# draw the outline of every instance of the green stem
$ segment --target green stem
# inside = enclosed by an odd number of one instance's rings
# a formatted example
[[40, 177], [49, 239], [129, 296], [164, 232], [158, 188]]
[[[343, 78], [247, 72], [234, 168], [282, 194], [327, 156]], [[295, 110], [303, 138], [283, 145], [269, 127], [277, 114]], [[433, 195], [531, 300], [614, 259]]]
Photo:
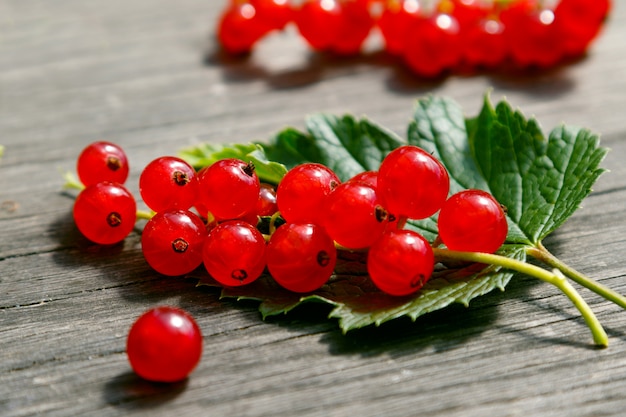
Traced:
[[71, 189], [75, 189], [81, 191], [86, 187], [74, 176], [74, 174], [69, 171], [62, 175], [65, 180], [64, 188]]
[[437, 259], [442, 260], [458, 260], [499, 266], [514, 271], [542, 280], [555, 286], [566, 295], [578, 310], [584, 319], [590, 330], [595, 344], [604, 347], [608, 346], [608, 337], [605, 331], [595, 315], [588, 305], [576, 290], [560, 271], [556, 270], [552, 272], [528, 263], [498, 255], [483, 253], [451, 251], [446, 249], [434, 248], [433, 251]]
[[575, 282], [625, 309], [626, 309], [626, 297], [593, 280], [567, 265], [548, 251], [540, 242], [536, 247], [527, 247], [526, 253], [536, 259], [541, 261], [550, 266], [559, 270], [566, 276]]
[[145, 220], [149, 220], [153, 217], [155, 213], [141, 210], [137, 210], [136, 215], [137, 220], [143, 219]]

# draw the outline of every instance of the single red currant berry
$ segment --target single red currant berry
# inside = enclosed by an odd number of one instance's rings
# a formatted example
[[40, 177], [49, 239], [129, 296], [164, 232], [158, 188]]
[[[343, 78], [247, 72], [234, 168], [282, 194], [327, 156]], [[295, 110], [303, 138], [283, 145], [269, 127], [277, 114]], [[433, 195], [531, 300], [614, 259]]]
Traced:
[[500, 14], [500, 18], [504, 26], [504, 32], [511, 56], [515, 64], [521, 68], [532, 67], [547, 67], [552, 66], [559, 62], [564, 56], [564, 50], [563, 41], [557, 35], [557, 30], [554, 20], [554, 14], [553, 10], [541, 8], [535, 0], [521, 0], [504, 9]]
[[92, 185], [104, 181], [114, 182], [122, 184], [126, 181], [129, 173], [129, 167], [126, 154], [120, 146], [109, 142], [100, 141], [92, 143], [82, 151], [77, 160], [77, 174], [81, 182], [86, 186]]
[[219, 41], [226, 51], [232, 54], [242, 54], [249, 53], [252, 49], [255, 43], [268, 33], [271, 29], [267, 22], [260, 19], [257, 13], [255, 6], [246, 1], [235, 1], [223, 12], [219, 20], [217, 33]]
[[463, 62], [472, 67], [494, 67], [503, 63], [506, 58], [508, 52], [508, 48], [506, 40], [504, 36], [504, 26], [498, 19], [484, 19], [470, 27], [462, 28], [461, 35], [465, 46], [463, 49]]
[[277, 188], [277, 204], [282, 217], [289, 223], [308, 223], [323, 224], [323, 209], [326, 197], [340, 184], [340, 180], [332, 170], [322, 164], [312, 163], [304, 163], [293, 168], [284, 176]]
[[259, 197], [255, 211], [257, 216], [271, 216], [278, 211], [278, 207], [276, 203], [276, 191], [273, 185], [261, 183], [260, 192]]
[[349, 181], [340, 185], [328, 196], [325, 210], [324, 227], [331, 238], [340, 245], [349, 249], [360, 249], [369, 247], [383, 232], [389, 222], [389, 215], [380, 202], [375, 189], [367, 184]]
[[376, 189], [377, 185], [377, 181], [378, 173], [377, 171], [365, 171], [355, 175], [347, 181], [352, 182], [360, 182], [369, 185], [375, 189]]
[[128, 360], [135, 373], [146, 380], [157, 382], [176, 382], [185, 379], [198, 364], [202, 353], [202, 335], [198, 325], [189, 313], [177, 308], [168, 306], [161, 306], [150, 310], [141, 315], [132, 326], [128, 334], [126, 348]]
[[342, 8], [339, 0], [306, 0], [294, 14], [294, 20], [301, 35], [312, 48], [319, 51], [330, 49], [339, 35], [342, 27]]
[[228, 158], [216, 162], [199, 173], [199, 192], [198, 205], [209, 211], [214, 216], [219, 219], [236, 219], [244, 216], [255, 209], [259, 197], [260, 183], [253, 164], [234, 158]]
[[234, 287], [248, 284], [256, 280], [262, 273], [266, 265], [265, 249], [266, 245], [263, 235], [253, 226], [248, 223], [238, 220], [223, 222], [211, 230], [203, 248], [203, 262], [208, 273], [216, 280], [226, 286]]
[[304, 293], [317, 290], [326, 283], [332, 274], [336, 263], [337, 253], [333, 240], [329, 237], [321, 226], [310, 224], [300, 224], [288, 223], [279, 227], [272, 235], [267, 247], [267, 267], [274, 280], [282, 287], [293, 292]]
[[379, 169], [377, 191], [385, 208], [396, 217], [404, 216], [412, 219], [421, 219], [429, 217], [438, 211], [446, 199], [449, 191], [449, 176], [444, 166], [434, 157], [417, 146], [407, 145], [395, 149], [385, 157]]
[[152, 161], [145, 167], [140, 176], [139, 185], [140, 193], [145, 204], [151, 209], [156, 212], [173, 209], [180, 209], [184, 210], [188, 209], [196, 202], [198, 195], [198, 185], [195, 170], [186, 162], [180, 158], [169, 156], [165, 156], [156, 159]]
[[354, 55], [359, 53], [364, 42], [367, 38], [374, 25], [374, 20], [370, 14], [366, 2], [350, 0], [341, 3], [341, 23], [338, 35], [334, 40], [330, 48], [332, 52], [341, 55]]
[[272, 30], [282, 30], [293, 18], [293, 11], [288, 0], [250, 0], [250, 2], [257, 11], [259, 19], [267, 25]]
[[466, 190], [455, 194], [446, 201], [441, 209], [438, 219], [439, 236], [443, 242], [450, 250], [493, 253], [499, 249], [506, 239], [508, 228], [506, 216], [500, 204], [489, 193], [479, 190]]
[[409, 68], [418, 75], [426, 77], [434, 77], [451, 68], [455, 67], [460, 62], [461, 54], [461, 44], [459, 37], [459, 24], [453, 16], [441, 13], [428, 18], [420, 19], [414, 26], [410, 27], [407, 35], [406, 46], [404, 50], [404, 59]]
[[75, 201], [73, 209], [73, 218], [80, 232], [88, 239], [99, 244], [113, 244], [122, 241], [133, 230], [136, 219], [136, 203], [131, 193], [119, 183], [101, 182], [87, 187], [79, 193]]
[[593, 1], [583, 0], [561, 0], [557, 5], [554, 11], [555, 24], [558, 39], [562, 41], [565, 53], [571, 56], [575, 56], [583, 54], [591, 42], [598, 34], [609, 12], [611, 5], [609, 0], [597, 0]]
[[378, 21], [377, 24], [385, 41], [385, 48], [388, 53], [395, 55], [402, 55], [405, 51], [407, 40], [407, 35], [409, 31], [421, 18], [421, 8], [418, 0], [391, 0], [385, 3], [386, 7]]
[[383, 234], [369, 249], [367, 261], [367, 269], [372, 281], [381, 291], [394, 296], [403, 296], [411, 294], [419, 290], [430, 278], [434, 269], [434, 255], [430, 244], [419, 234], [410, 230], [391, 230]]
[[186, 274], [191, 272], [202, 264], [202, 250], [204, 242], [208, 233], [202, 220], [192, 212], [185, 210], [160, 211], [147, 222], [142, 233], [142, 252], [149, 265], [159, 273], [170, 276], [177, 276]]

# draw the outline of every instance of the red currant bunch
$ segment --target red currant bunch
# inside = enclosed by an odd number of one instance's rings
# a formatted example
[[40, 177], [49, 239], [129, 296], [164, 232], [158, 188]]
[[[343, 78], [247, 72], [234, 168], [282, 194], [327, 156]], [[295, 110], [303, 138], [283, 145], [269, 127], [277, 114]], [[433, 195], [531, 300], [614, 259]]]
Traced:
[[[168, 276], [186, 275], [203, 266], [210, 276], [227, 288], [251, 284], [267, 271], [277, 284], [290, 291], [304, 293], [318, 290], [327, 283], [335, 271], [339, 250], [367, 252], [367, 268], [373, 283], [383, 292], [399, 297], [418, 291], [430, 279], [435, 262], [431, 244], [416, 231], [403, 229], [408, 220], [421, 220], [437, 214], [440, 241], [450, 250], [494, 253], [505, 241], [508, 231], [505, 211], [490, 194], [479, 190], [466, 190], [450, 196], [450, 180], [446, 167], [431, 154], [416, 146], [408, 145], [398, 147], [387, 154], [376, 171], [363, 172], [342, 183], [334, 171], [320, 163], [303, 163], [290, 169], [277, 185], [261, 184], [253, 164], [233, 158], [219, 160], [198, 172], [186, 162], [178, 158], [166, 156], [155, 159], [144, 168], [139, 178], [140, 196], [152, 212], [146, 214], [136, 210], [135, 199], [124, 186], [114, 181], [118, 171], [104, 169], [110, 156], [109, 152], [93, 152], [91, 148], [115, 150], [115, 159], [127, 161], [120, 147], [101, 142], [89, 146], [81, 155], [92, 153], [89, 159], [79, 159], [79, 168], [87, 178], [97, 177], [100, 181], [83, 188], [74, 205], [74, 219], [80, 231], [96, 243], [109, 244], [121, 241], [133, 230], [137, 217], [147, 219], [141, 235], [141, 246], [146, 261], [155, 271]], [[262, 234], [260, 218], [269, 224], [268, 231]]]
[[522, 68], [552, 66], [566, 59], [582, 55], [599, 33], [611, 7], [610, 0], [558, 0], [554, 1], [528, 0], [315, 0], [294, 1], [283, 0], [229, 0], [220, 18], [217, 31], [218, 40], [227, 52], [237, 54], [251, 52], [255, 44], [271, 31], [280, 30], [291, 22], [311, 49], [342, 55], [359, 54], [376, 27], [383, 38], [385, 51], [400, 58], [416, 75], [427, 77], [437, 76], [446, 71], [464, 68], [495, 68], [510, 64]]

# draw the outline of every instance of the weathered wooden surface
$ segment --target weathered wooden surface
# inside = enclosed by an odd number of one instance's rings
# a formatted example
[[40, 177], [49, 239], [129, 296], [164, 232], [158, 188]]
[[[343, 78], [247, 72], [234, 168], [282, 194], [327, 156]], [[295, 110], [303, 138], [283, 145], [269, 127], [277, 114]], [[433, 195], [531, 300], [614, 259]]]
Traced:
[[[335, 323], [325, 320], [326, 309], [307, 308], [263, 322], [253, 303], [221, 302], [214, 290], [195, 288], [193, 280], [165, 279], [150, 271], [141, 256], [137, 233], [130, 236], [123, 246], [103, 249], [88, 243], [76, 230], [70, 217], [72, 199], [62, 192], [60, 171], [72, 169], [79, 150], [93, 140], [106, 139], [123, 145], [133, 164], [129, 185], [134, 192], [141, 167], [156, 157], [200, 141], [235, 142], [266, 138], [286, 125], [302, 126], [304, 115], [317, 111], [363, 113], [403, 135], [415, 98], [428, 93], [452, 96], [474, 115], [489, 87], [495, 100], [505, 96], [528, 115], [535, 114], [546, 130], [561, 122], [582, 125], [602, 134], [603, 144], [613, 149], [603, 165], [612, 171], [602, 177], [580, 211], [546, 242], [550, 249], [579, 270], [626, 295], [626, 224], [623, 213], [626, 206], [626, 117], [626, 6], [617, 0], [610, 23], [585, 60], [546, 73], [518, 76], [499, 74], [452, 76], [436, 82], [419, 81], [381, 55], [341, 61], [313, 56], [290, 32], [267, 39], [247, 62], [219, 56], [211, 35], [222, 1], [98, 0], [0, 0], [0, 143], [6, 146], [0, 173], [0, 416], [109, 416], [143, 414], [153, 416], [193, 415], [214, 416], [620, 416], [626, 407], [626, 312], [586, 291], [581, 291], [609, 332], [612, 346], [603, 350], [594, 349], [584, 323], [566, 298], [550, 287], [519, 276], [506, 291], [474, 300], [469, 308], [457, 306], [412, 322], [403, 320], [342, 335]], [[195, 315], [206, 337], [202, 363], [187, 381], [172, 387], [143, 383], [131, 373], [124, 351], [125, 337], [131, 322], [148, 307], [166, 303], [179, 305]]]

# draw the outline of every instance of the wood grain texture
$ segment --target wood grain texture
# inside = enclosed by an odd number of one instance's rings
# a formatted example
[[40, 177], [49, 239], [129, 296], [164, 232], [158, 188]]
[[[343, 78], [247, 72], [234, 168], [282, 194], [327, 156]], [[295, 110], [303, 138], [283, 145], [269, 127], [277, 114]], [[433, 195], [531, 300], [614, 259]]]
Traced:
[[[609, 332], [611, 347], [595, 350], [584, 323], [567, 299], [553, 288], [517, 276], [504, 293], [494, 293], [473, 301], [469, 308], [455, 306], [411, 322], [401, 319], [378, 328], [367, 328], [343, 335], [319, 306], [304, 307], [288, 315], [262, 321], [254, 303], [220, 301], [217, 291], [196, 287], [193, 280], [159, 277], [143, 261], [136, 232], [122, 245], [104, 249], [89, 243], [76, 231], [71, 218], [72, 193], [63, 192], [60, 172], [73, 169], [76, 155], [87, 143], [100, 139], [117, 142], [127, 150], [132, 164], [129, 186], [136, 193], [140, 168], [156, 157], [204, 140], [217, 143], [262, 140], [287, 125], [301, 127], [306, 114], [321, 112], [364, 114], [404, 136], [415, 99], [425, 94], [447, 95], [457, 100], [469, 114], [475, 114], [487, 89], [495, 100], [504, 96], [528, 115], [536, 115], [546, 130], [562, 122], [588, 127], [602, 135], [604, 145], [612, 149], [604, 164], [611, 172], [602, 176], [583, 208], [546, 241], [547, 246], [570, 265], [626, 295], [625, 237], [626, 181], [626, 120], [623, 115], [626, 99], [626, 6], [617, 0], [608, 26], [584, 60], [546, 72], [521, 75], [497, 73], [452, 76], [428, 82], [414, 78], [390, 59], [375, 53], [359, 58], [340, 60], [310, 54], [292, 30], [267, 38], [247, 61], [221, 56], [212, 35], [223, 1], [100, 0], [1, 0], [0, 5], [0, 143], [6, 147], [0, 173], [0, 416], [117, 416], [121, 415], [180, 416], [498, 416], [621, 416], [626, 408], [626, 312], [585, 290], [581, 291]], [[133, 376], [124, 354], [125, 337], [131, 323], [145, 308], [164, 303], [179, 305], [195, 315], [206, 337], [202, 363], [187, 381], [171, 386], [148, 384]]]

